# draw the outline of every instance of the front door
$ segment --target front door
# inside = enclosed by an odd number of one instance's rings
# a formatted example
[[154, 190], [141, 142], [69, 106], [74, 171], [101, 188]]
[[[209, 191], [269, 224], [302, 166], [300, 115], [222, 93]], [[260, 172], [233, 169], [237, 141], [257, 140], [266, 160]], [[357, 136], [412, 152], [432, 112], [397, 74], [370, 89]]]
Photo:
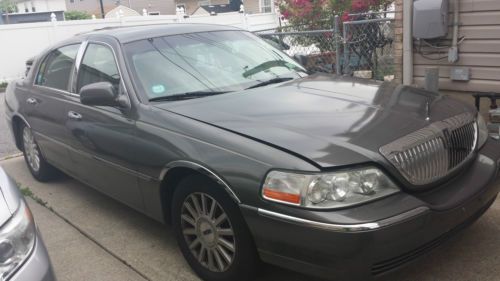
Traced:
[[[136, 121], [129, 117], [127, 112], [118, 108], [103, 106], [89, 106], [81, 104], [79, 98], [75, 98], [67, 105], [67, 117], [65, 125], [72, 139], [70, 152], [74, 163], [74, 169], [80, 179], [110, 196], [139, 210], [143, 209], [142, 197], [139, 189], [133, 161], [135, 153], [133, 139]], [[77, 67], [76, 84], [75, 94], [79, 92], [82, 87], [97, 82], [110, 82], [121, 95], [127, 95], [112, 48], [105, 43], [89, 42], [80, 63]]]

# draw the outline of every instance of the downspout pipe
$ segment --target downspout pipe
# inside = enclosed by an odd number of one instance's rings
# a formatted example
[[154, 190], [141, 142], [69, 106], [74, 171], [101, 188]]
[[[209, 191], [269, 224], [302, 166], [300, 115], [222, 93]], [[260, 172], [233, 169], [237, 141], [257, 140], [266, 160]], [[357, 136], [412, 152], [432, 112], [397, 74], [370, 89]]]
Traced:
[[451, 63], [455, 63], [459, 60], [458, 47], [458, 39], [459, 19], [459, 9], [460, 9], [459, 5], [459, 0], [454, 0], [454, 9], [453, 30], [453, 37], [452, 46], [449, 51], [448, 57], [448, 61]]
[[413, 18], [413, 0], [403, 0], [403, 85], [413, 85], [413, 34], [412, 30]]

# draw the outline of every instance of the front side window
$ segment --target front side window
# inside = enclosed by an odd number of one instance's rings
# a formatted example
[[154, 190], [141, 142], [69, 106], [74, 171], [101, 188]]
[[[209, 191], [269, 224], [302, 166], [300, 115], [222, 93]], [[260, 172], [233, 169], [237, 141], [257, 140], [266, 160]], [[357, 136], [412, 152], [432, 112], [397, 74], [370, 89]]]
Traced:
[[79, 68], [77, 82], [77, 94], [82, 87], [93, 83], [102, 82], [108, 82], [117, 88], [118, 88], [120, 81], [120, 77], [118, 69], [112, 50], [107, 46], [99, 44], [90, 43], [85, 52]]
[[213, 32], [186, 34], [162, 37], [128, 43], [125, 47], [126, 57], [137, 88], [147, 94], [150, 100], [162, 97], [173, 96], [189, 93], [201, 94], [199, 92], [224, 92], [239, 91], [251, 87], [268, 80], [278, 78], [294, 79], [307, 75], [303, 67], [298, 64], [287, 55], [276, 49], [249, 32], [235, 31], [218, 31]]
[[59, 48], [50, 53], [41, 64], [39, 72], [36, 78], [35, 84], [38, 85], [57, 89], [67, 91], [69, 82], [70, 75], [72, 72], [76, 56], [80, 46], [79, 44], [75, 44]]

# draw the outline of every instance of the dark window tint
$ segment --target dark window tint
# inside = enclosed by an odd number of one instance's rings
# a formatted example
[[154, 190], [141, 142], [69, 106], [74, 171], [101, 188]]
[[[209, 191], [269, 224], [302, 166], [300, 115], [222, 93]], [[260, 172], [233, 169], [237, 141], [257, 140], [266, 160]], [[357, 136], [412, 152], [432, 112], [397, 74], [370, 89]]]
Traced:
[[78, 44], [76, 45], [71, 45], [60, 48], [50, 53], [42, 64], [39, 72], [36, 79], [36, 84], [39, 85], [67, 91], [70, 75], [72, 71], [75, 59], [80, 45]]
[[118, 87], [120, 79], [119, 73], [112, 50], [106, 46], [98, 44], [89, 44], [79, 68], [77, 84], [77, 92], [79, 92], [82, 87], [89, 84], [100, 82], [109, 82], [116, 87]]

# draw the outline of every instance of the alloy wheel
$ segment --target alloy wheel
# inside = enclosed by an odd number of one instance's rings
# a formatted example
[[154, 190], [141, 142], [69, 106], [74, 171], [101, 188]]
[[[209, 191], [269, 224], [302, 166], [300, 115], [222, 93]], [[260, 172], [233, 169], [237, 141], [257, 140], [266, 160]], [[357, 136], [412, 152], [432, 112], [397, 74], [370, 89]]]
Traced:
[[24, 127], [23, 132], [23, 143], [24, 151], [28, 163], [33, 170], [33, 171], [38, 172], [40, 168], [40, 157], [38, 148], [33, 136], [31, 129], [28, 127]]
[[183, 202], [181, 213], [181, 227], [184, 238], [191, 252], [201, 265], [213, 272], [224, 272], [230, 267], [234, 260], [236, 252], [236, 242], [234, 232], [229, 218], [224, 210], [218, 202], [208, 194], [197, 192], [189, 195]]

